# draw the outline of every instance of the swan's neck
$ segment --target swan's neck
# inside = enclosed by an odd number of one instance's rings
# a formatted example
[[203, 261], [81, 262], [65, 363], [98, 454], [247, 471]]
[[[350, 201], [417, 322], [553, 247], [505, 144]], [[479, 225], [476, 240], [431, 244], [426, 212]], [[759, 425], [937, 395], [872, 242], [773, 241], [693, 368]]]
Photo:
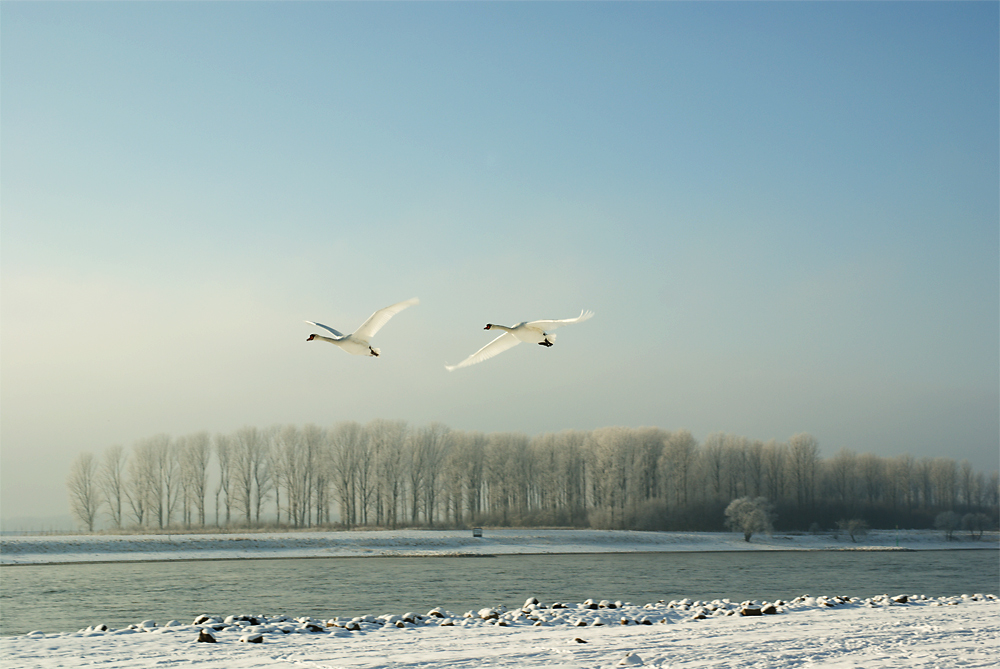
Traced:
[[509, 333], [513, 332], [514, 328], [509, 327], [502, 325], [494, 324], [490, 324], [486, 329], [492, 330], [497, 329]]
[[314, 334], [310, 336], [309, 340], [320, 340], [339, 345], [339, 341], [334, 339], [317, 334]]

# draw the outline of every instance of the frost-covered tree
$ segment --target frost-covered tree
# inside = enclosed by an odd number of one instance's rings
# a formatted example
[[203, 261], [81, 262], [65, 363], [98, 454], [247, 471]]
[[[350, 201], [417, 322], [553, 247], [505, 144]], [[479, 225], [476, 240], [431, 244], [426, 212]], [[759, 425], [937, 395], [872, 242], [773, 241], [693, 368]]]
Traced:
[[735, 531], [743, 532], [745, 541], [749, 542], [753, 534], [763, 532], [770, 533], [773, 529], [773, 521], [775, 517], [771, 505], [765, 497], [752, 498], [748, 497], [742, 497], [732, 501], [725, 509], [726, 525]]
[[977, 540], [981, 538], [983, 533], [990, 527], [991, 523], [989, 517], [985, 514], [980, 512], [978, 513], [969, 513], [962, 517], [962, 528], [970, 532], [970, 537]]
[[856, 519], [843, 519], [837, 522], [838, 528], [848, 534], [852, 541], [852, 543], [856, 543], [858, 537], [862, 537], [866, 536], [869, 528], [868, 523], [862, 519], [854, 518]]
[[954, 532], [960, 528], [962, 523], [962, 519], [960, 515], [953, 511], [945, 511], [938, 514], [935, 519], [935, 528], [944, 531], [948, 542], [953, 539]]
[[115, 445], [106, 449], [99, 473], [100, 486], [108, 506], [108, 514], [114, 527], [122, 528], [122, 516], [126, 482], [125, 478], [126, 458], [123, 447], [119, 445]]
[[221, 493], [225, 506], [225, 519], [224, 523], [227, 527], [230, 523], [233, 503], [233, 495], [232, 491], [234, 484], [233, 464], [234, 460], [234, 439], [229, 435], [215, 435], [214, 441], [219, 471], [219, 483], [215, 491], [215, 505], [216, 525], [219, 525], [219, 498]]
[[366, 439], [362, 426], [356, 422], [345, 421], [338, 424], [328, 432], [330, 451], [332, 485], [338, 500], [341, 523], [349, 528], [359, 523], [358, 504], [358, 473], [363, 456], [362, 445]]
[[207, 491], [207, 474], [211, 453], [211, 441], [207, 432], [200, 432], [177, 439], [177, 455], [179, 463], [181, 480], [183, 519], [186, 525], [191, 524], [192, 509], [197, 515], [198, 525], [205, 526], [205, 502]]
[[67, 481], [71, 510], [73, 514], [88, 531], [93, 531], [96, 518], [102, 502], [97, 476], [97, 464], [92, 454], [86, 452], [79, 455], [72, 465]]

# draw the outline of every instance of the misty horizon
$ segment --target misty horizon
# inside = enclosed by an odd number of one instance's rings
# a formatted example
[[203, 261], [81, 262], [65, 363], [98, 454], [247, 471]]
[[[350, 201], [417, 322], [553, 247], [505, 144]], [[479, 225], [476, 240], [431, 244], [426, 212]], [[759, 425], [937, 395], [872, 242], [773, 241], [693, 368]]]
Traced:
[[[331, 425], [393, 416], [407, 424], [529, 436], [642, 425], [689, 431], [701, 441], [718, 432], [769, 442], [807, 431], [827, 460], [847, 450], [888, 459], [946, 457], [990, 473], [1000, 465], [1000, 7], [994, 3], [30, 3], [0, 2], [0, 137], [0, 520], [62, 516], [68, 507], [65, 479], [79, 453], [131, 446], [154, 435], [231, 434], [247, 425]], [[445, 371], [494, 339], [484, 324], [570, 318], [591, 309], [595, 318], [561, 331], [553, 346], [521, 345], [470, 368]], [[372, 340], [379, 357], [357, 356], [305, 341], [317, 321], [347, 333], [377, 310], [414, 296], [421, 300], [387, 322]]]

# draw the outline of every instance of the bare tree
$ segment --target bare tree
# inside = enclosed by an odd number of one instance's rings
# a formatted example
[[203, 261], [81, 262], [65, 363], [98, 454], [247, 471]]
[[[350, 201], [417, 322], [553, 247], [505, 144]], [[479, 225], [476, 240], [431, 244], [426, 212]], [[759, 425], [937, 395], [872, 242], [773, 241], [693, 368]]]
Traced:
[[839, 451], [827, 464], [826, 468], [829, 473], [829, 478], [835, 497], [848, 508], [853, 507], [856, 501], [855, 487], [857, 480], [857, 454], [852, 450], [844, 448]]
[[114, 527], [121, 528], [123, 520], [123, 505], [125, 494], [125, 484], [126, 458], [123, 447], [118, 445], [107, 448], [100, 468], [99, 480], [101, 489], [108, 506], [108, 514]]
[[798, 507], [804, 507], [811, 504], [814, 499], [819, 460], [819, 451], [818, 444], [814, 437], [806, 433], [799, 433], [789, 438], [789, 460], [790, 476], [795, 490]]
[[714, 499], [722, 501], [725, 489], [726, 462], [724, 444], [725, 435], [717, 432], [708, 435], [702, 445], [701, 452], [701, 461], [705, 479], [709, 484]]
[[661, 466], [665, 471], [665, 475], [673, 492], [673, 502], [676, 507], [686, 508], [688, 504], [690, 484], [697, 453], [697, 442], [688, 430], [681, 430], [669, 434], [665, 441], [663, 454], [661, 458]]
[[957, 500], [958, 482], [958, 469], [954, 459], [939, 457], [933, 460], [931, 464], [931, 478], [936, 500], [936, 506], [951, 510], [955, 508]]
[[329, 437], [329, 432], [321, 429], [314, 425], [307, 425], [303, 431], [303, 443], [311, 463], [312, 472], [309, 478], [311, 491], [307, 497], [307, 503], [312, 502], [316, 512], [316, 523], [330, 523], [330, 510], [332, 499], [331, 491], [334, 486], [332, 447]]
[[93, 531], [96, 518], [102, 502], [99, 484], [97, 478], [97, 464], [92, 454], [86, 452], [79, 455], [72, 465], [67, 480], [67, 485], [72, 513], [89, 532]]
[[862, 489], [868, 505], [872, 506], [881, 501], [885, 488], [885, 464], [881, 458], [873, 454], [864, 454], [858, 457], [857, 466], [861, 479]]
[[164, 435], [157, 436], [142, 440], [133, 445], [133, 451], [128, 464], [129, 477], [126, 493], [132, 516], [136, 524], [141, 526], [155, 523], [158, 527], [162, 528], [164, 507], [163, 482], [161, 474], [161, 452], [169, 442], [169, 438]]
[[208, 469], [211, 453], [211, 441], [207, 432], [199, 432], [179, 439], [177, 443], [184, 500], [185, 524], [191, 524], [189, 508], [193, 505], [200, 527], [205, 525], [205, 510], [208, 480]]
[[365, 431], [372, 446], [372, 452], [376, 460], [375, 466], [378, 483], [379, 508], [378, 519], [379, 524], [386, 524], [395, 530], [401, 512], [405, 481], [404, 476], [404, 456], [409, 435], [406, 421], [377, 419], [366, 424]]
[[778, 501], [786, 497], [788, 448], [787, 444], [777, 442], [773, 439], [764, 444], [763, 454], [765, 477], [765, 488], [768, 499]]
[[310, 455], [304, 446], [301, 431], [293, 425], [283, 427], [277, 434], [274, 442], [271, 467], [275, 483], [276, 503], [279, 525], [281, 517], [281, 489], [285, 490], [285, 506], [287, 522], [296, 527], [304, 525], [306, 512], [310, 505], [308, 497], [311, 487], [310, 483], [311, 467]]
[[361, 425], [355, 422], [340, 422], [329, 432], [329, 441], [331, 448], [331, 475], [340, 510], [340, 518], [345, 527], [350, 528], [358, 523], [357, 504], [357, 474], [361, 457], [361, 443], [364, 437]]
[[482, 433], [476, 432], [463, 433], [462, 439], [456, 443], [456, 449], [461, 455], [464, 473], [464, 487], [466, 495], [466, 509], [469, 515], [470, 522], [474, 523], [478, 522], [480, 516], [485, 510], [484, 490], [485, 482], [484, 470], [485, 466], [485, 453], [487, 438]]
[[157, 463], [163, 494], [160, 516], [161, 520], [160, 527], [169, 527], [172, 520], [172, 515], [181, 496], [182, 486], [182, 479], [179, 460], [179, 450], [177, 442], [168, 437], [159, 444]]
[[259, 520], [262, 503], [269, 491], [270, 481], [267, 465], [271, 432], [248, 426], [237, 430], [233, 438], [232, 468], [234, 479], [234, 499], [243, 513], [245, 521], [248, 525]]
[[441, 477], [442, 467], [447, 455], [447, 438], [448, 428], [440, 423], [433, 423], [428, 426], [415, 430], [414, 437], [416, 444], [417, 457], [423, 470], [421, 498], [423, 503], [424, 517], [427, 525], [433, 527], [437, 510], [438, 481]]
[[216, 524], [219, 525], [219, 500], [220, 492], [223, 496], [225, 507], [225, 526], [229, 526], [231, 521], [231, 514], [233, 498], [232, 494], [234, 477], [234, 440], [230, 435], [215, 435], [215, 447], [219, 468], [219, 483], [215, 491], [216, 505]]
[[757, 497], [762, 495], [764, 486], [764, 444], [759, 439], [746, 443], [745, 449], [744, 464], [745, 485], [748, 496], [753, 497]]

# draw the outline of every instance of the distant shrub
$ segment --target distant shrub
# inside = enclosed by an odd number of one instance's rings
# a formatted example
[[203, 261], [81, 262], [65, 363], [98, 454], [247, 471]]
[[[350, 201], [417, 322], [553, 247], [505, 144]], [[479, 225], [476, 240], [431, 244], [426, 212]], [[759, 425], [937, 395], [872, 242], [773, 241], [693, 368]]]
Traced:
[[837, 526], [839, 530], [847, 533], [853, 543], [857, 543], [857, 537], [866, 537], [870, 526], [865, 520], [856, 518], [854, 519], [843, 519], [837, 522]]
[[960, 528], [962, 524], [962, 518], [955, 511], [946, 511], [940, 513], [936, 516], [934, 525], [936, 529], [944, 530], [947, 541], [954, 540], [954, 532]]
[[753, 499], [749, 497], [742, 497], [732, 501], [727, 507], [724, 513], [726, 518], [726, 525], [734, 530], [743, 532], [745, 541], [749, 542], [754, 533], [773, 531], [773, 522], [774, 518], [773, 507], [766, 498], [760, 497]]

